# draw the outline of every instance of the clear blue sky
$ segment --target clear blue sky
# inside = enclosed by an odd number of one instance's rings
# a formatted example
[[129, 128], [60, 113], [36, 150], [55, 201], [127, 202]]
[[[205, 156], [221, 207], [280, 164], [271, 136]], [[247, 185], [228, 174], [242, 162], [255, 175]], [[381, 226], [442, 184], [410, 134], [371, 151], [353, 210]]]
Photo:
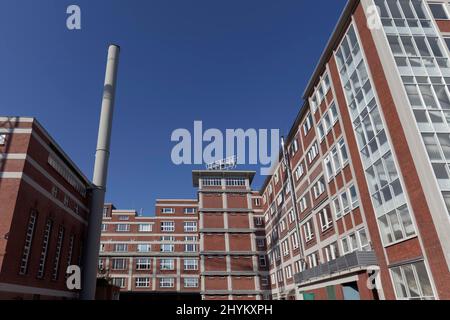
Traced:
[[[202, 120], [206, 128], [256, 128], [279, 129], [283, 135], [288, 132], [302, 103], [302, 93], [347, 0], [312, 1], [300, 0], [194, 0], [70, 0], [0, 0], [0, 115], [35, 116], [88, 177], [92, 176], [107, 47], [112, 42], [122, 46], [108, 186], [107, 200], [122, 208], [144, 209], [145, 214], [153, 213], [156, 198], [196, 198], [191, 177], [191, 169], [204, 167], [174, 166], [169, 158], [174, 145], [169, 138], [175, 128], [192, 128], [194, 120]], [[80, 5], [82, 12], [82, 31], [69, 31], [66, 27], [66, 7], [71, 4]], [[258, 189], [265, 177], [257, 177], [254, 186]]]

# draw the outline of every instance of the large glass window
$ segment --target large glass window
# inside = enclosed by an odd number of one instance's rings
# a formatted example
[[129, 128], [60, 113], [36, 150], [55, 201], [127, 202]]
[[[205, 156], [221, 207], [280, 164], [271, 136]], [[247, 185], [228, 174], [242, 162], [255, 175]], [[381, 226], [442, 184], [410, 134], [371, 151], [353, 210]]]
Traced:
[[399, 266], [391, 269], [391, 273], [393, 280], [397, 297], [398, 299], [407, 300], [433, 300], [435, 299], [432, 287], [423, 261], [415, 263]]
[[[427, 12], [424, 1], [420, 0], [407, 1], [403, 0], [375, 0], [376, 5], [380, 7], [380, 13], [391, 50], [395, 57], [400, 75], [420, 132], [438, 184], [442, 192], [443, 200], [446, 201], [446, 192], [450, 190], [450, 172], [449, 168], [450, 162], [449, 146], [450, 122], [450, 74], [448, 53], [444, 48], [445, 43], [439, 39], [439, 35], [433, 26]], [[429, 3], [429, 9], [435, 19], [449, 19], [447, 5], [443, 3]]]
[[[413, 235], [405, 231], [406, 227], [411, 232], [410, 225], [406, 226], [411, 220], [402, 185], [400, 181], [397, 167], [393, 159], [391, 148], [387, 138], [386, 129], [373, 91], [366, 64], [357, 39], [353, 24], [349, 29], [336, 53], [336, 58], [348, 105], [356, 136], [358, 146], [363, 163], [372, 200], [380, 226], [384, 244], [388, 245]], [[411, 38], [401, 39], [397, 36], [387, 37], [390, 44], [396, 54], [403, 55], [407, 52], [412, 55], [416, 51]], [[346, 193], [340, 200], [344, 211], [349, 210], [349, 200]], [[395, 9], [395, 14], [401, 17], [401, 12], [397, 6], [396, 1], [389, 1], [391, 11]], [[410, 218], [403, 220], [397, 218], [401, 213]], [[390, 12], [387, 7], [383, 7], [382, 13]]]

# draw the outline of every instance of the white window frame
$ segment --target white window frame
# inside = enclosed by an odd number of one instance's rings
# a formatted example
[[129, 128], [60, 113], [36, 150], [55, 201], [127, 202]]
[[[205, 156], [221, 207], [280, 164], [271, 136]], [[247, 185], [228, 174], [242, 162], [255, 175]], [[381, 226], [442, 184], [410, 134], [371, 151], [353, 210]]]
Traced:
[[136, 258], [136, 270], [140, 270], [138, 271], [145, 270], [151, 270], [152, 263], [152, 259], [150, 258]]
[[116, 232], [129, 232], [130, 229], [130, 225], [128, 224], [116, 224]]
[[196, 259], [184, 259], [184, 270], [187, 271], [194, 271], [198, 270], [198, 260]]
[[312, 219], [310, 219], [303, 225], [305, 237], [306, 242], [308, 242], [314, 239], [314, 235], [313, 224]]
[[151, 232], [152, 230], [152, 226], [154, 225], [146, 223], [144, 223], [146, 224], [143, 223], [139, 224], [138, 231], [141, 232]]
[[199, 286], [199, 278], [190, 277], [188, 278], [184, 278], [184, 288], [198, 288]]
[[173, 259], [160, 259], [160, 270], [163, 271], [171, 271], [175, 270], [175, 260]]
[[162, 221], [161, 224], [161, 231], [164, 232], [174, 232], [175, 230], [175, 222], [173, 221]]
[[197, 232], [197, 222], [195, 221], [185, 221], [184, 224], [184, 232]]
[[148, 277], [139, 277], [135, 278], [135, 287], [138, 288], [149, 288], [150, 286], [150, 278]]
[[164, 277], [162, 278], [160, 278], [160, 288], [174, 288], [175, 281], [174, 278], [170, 278]]
[[321, 228], [322, 232], [323, 232], [330, 229], [333, 225], [333, 221], [332, 214], [329, 209], [325, 208], [319, 212], [319, 217], [321, 225]]

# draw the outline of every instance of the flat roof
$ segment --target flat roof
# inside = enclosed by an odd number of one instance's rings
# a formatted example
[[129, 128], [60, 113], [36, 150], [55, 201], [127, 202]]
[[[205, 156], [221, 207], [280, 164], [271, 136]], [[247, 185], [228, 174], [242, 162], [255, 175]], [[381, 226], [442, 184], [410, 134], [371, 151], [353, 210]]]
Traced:
[[194, 170], [193, 172], [192, 170], [193, 186], [195, 187], [199, 187], [199, 181], [200, 177], [242, 177], [247, 178], [249, 179], [249, 183], [251, 184], [253, 180], [256, 173], [255, 171], [250, 171], [228, 170]]
[[27, 117], [9, 116], [5, 116], [0, 117], [0, 121], [10, 121], [19, 123], [21, 122], [32, 123], [36, 125], [50, 142], [53, 147], [55, 152], [60, 156], [64, 158], [65, 164], [69, 166], [75, 173], [86, 185], [91, 186], [92, 184], [91, 182], [65, 152], [56, 141], [40, 123], [35, 117]]

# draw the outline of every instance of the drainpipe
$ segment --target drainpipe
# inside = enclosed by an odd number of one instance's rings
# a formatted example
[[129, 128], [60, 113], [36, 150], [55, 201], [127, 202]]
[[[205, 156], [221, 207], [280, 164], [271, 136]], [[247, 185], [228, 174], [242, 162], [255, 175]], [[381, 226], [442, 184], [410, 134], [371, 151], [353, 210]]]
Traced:
[[120, 47], [116, 45], [109, 45], [105, 78], [97, 144], [95, 164], [92, 185], [92, 195], [86, 244], [84, 249], [82, 275], [82, 283], [81, 300], [94, 300], [95, 298], [99, 251], [104, 202], [105, 198], [107, 180], [108, 164], [110, 152], [111, 133], [113, 116], [118, 64], [119, 58]]

